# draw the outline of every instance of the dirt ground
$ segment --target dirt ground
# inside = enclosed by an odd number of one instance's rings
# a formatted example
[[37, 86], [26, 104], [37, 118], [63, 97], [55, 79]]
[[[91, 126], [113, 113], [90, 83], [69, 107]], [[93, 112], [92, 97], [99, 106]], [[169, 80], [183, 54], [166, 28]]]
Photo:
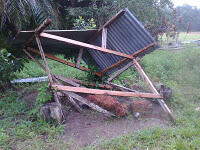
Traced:
[[66, 141], [73, 141], [77, 144], [75, 145], [82, 147], [82, 146], [86, 146], [89, 144], [94, 144], [98, 142], [98, 140], [107, 139], [111, 139], [120, 135], [132, 133], [138, 129], [155, 127], [159, 126], [160, 127], [167, 127], [168, 125], [168, 118], [166, 114], [162, 111], [161, 107], [157, 104], [153, 104], [153, 112], [146, 114], [141, 115], [137, 120], [134, 116], [134, 114], [130, 114], [126, 117], [122, 118], [113, 118], [105, 117], [103, 114], [95, 112], [91, 110], [84, 110], [84, 113], [81, 114], [77, 112], [73, 111], [72, 111], [67, 114], [65, 132], [65, 137]]
[[[140, 114], [139, 118], [136, 118], [134, 114], [130, 112], [126, 117], [117, 118], [115, 117], [106, 117], [104, 114], [96, 112], [85, 107], [83, 113], [78, 113], [75, 109], [71, 108], [64, 110], [66, 118], [65, 125], [65, 134], [64, 139], [68, 142], [72, 142], [76, 143], [76, 146], [82, 147], [90, 144], [94, 144], [98, 142], [98, 140], [107, 140], [125, 134], [133, 133], [135, 131], [141, 129], [155, 127], [168, 127], [168, 117], [166, 113], [162, 109], [159, 104], [153, 102], [153, 111], [145, 114]], [[28, 90], [23, 93], [23, 96], [29, 108], [32, 106], [37, 96], [38, 92], [36, 91], [30, 91]], [[121, 97], [121, 98], [117, 97], [118, 101], [123, 104], [125, 101], [128, 106], [133, 100], [130, 98]]]

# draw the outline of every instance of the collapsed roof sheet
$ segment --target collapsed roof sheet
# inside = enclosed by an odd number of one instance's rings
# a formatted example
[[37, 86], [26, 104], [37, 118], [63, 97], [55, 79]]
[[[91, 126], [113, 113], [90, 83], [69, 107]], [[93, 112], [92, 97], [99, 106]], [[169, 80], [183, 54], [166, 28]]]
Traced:
[[[125, 9], [125, 13], [118, 18], [110, 24], [107, 28], [107, 44], [106, 48], [118, 51], [127, 54], [132, 54], [137, 51], [155, 42], [153, 38], [148, 31], [146, 31], [144, 27], [131, 13], [128, 9]], [[122, 57], [110, 54], [92, 50], [88, 50], [91, 55], [96, 62], [98, 66], [100, 71], [101, 71], [115, 63], [123, 59]], [[120, 68], [124, 66], [132, 60], [128, 60], [124, 63], [123, 63], [117, 67], [109, 70], [106, 74], [108, 75], [114, 72]], [[98, 45], [96, 46], [101, 46], [102, 42], [102, 38], [101, 34], [90, 44]]]
[[[107, 31], [107, 39], [106, 48], [109, 49], [130, 55], [146, 47], [155, 42], [153, 38], [148, 31], [146, 31], [144, 27], [131, 13], [128, 9], [125, 9], [123, 14], [118, 17], [107, 26], [106, 25]], [[75, 40], [77, 41], [86, 42], [97, 33], [97, 30], [46, 30], [43, 32]], [[102, 71], [110, 66], [123, 59], [122, 57], [111, 54], [98, 51], [94, 50], [88, 49], [88, 51], [92, 57], [98, 68], [98, 72]], [[50, 52], [57, 51], [55, 52], [62, 51], [60, 52], [66, 51], [70, 49], [74, 49], [79, 50], [80, 48], [79, 46], [66, 44], [66, 43], [47, 38], [41, 38], [41, 42], [45, 52], [46, 51]], [[11, 43], [15, 46], [20, 46], [24, 44], [34, 33], [34, 31], [21, 31], [17, 38]], [[124, 66], [132, 60], [128, 60], [114, 68], [111, 69], [105, 74], [109, 75], [114, 72], [120, 68]], [[91, 43], [92, 44], [101, 47], [102, 41], [102, 37], [100, 33]], [[37, 48], [37, 44], [34, 40], [29, 47]], [[83, 56], [83, 57], [87, 64], [88, 55]]]

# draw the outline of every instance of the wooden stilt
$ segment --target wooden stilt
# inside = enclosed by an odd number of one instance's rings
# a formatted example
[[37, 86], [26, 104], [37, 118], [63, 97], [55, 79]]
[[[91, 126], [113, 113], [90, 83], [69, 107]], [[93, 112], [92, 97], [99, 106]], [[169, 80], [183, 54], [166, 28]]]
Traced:
[[[159, 94], [159, 93], [154, 86], [144, 71], [140, 65], [136, 60], [137, 59], [133, 59], [133, 63], [135, 66], [137, 70], [141, 76], [147, 84], [150, 89], [151, 89], [154, 94]], [[172, 120], [175, 121], [175, 118], [171, 111], [168, 107], [163, 99], [158, 99], [158, 101], [161, 106], [165, 112], [167, 112]]]
[[47, 72], [48, 78], [49, 79], [51, 86], [53, 82], [52, 76], [51, 76], [47, 61], [46, 60], [42, 46], [40, 40], [38, 36], [36, 34], [35, 38], [36, 36], [36, 41], [38, 45], [38, 49], [39, 48], [42, 59], [45, 66], [46, 74]]

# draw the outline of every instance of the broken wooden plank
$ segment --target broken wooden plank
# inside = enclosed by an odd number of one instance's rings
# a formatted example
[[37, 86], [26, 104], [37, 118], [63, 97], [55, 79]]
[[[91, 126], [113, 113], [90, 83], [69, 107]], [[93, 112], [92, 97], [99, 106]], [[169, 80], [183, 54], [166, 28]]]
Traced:
[[114, 87], [118, 88], [118, 89], [127, 91], [136, 92], [140, 92], [135, 90], [134, 90], [120, 85], [109, 82], [105, 82], [113, 86]]
[[64, 42], [68, 44], [75, 45], [87, 48], [94, 50], [100, 51], [106, 53], [108, 53], [123, 57], [130, 59], [133, 59], [133, 57], [127, 54], [112, 50], [104, 48], [97, 46], [82, 42], [74, 40], [67, 38], [66, 38], [59, 36], [54, 35], [46, 33], [41, 33], [40, 36], [43, 37], [56, 40], [59, 41]]
[[78, 84], [70, 79], [69, 78], [65, 78], [61, 76], [57, 75], [55, 75], [55, 79], [56, 78], [66, 83], [76, 87], [80, 87], [80, 84]]
[[[109, 70], [114, 68], [128, 60], [129, 59], [125, 58], [119, 61], [114, 64], [113, 64], [110, 66], [101, 71], [102, 75], [103, 74]], [[143, 52], [151, 47], [155, 46], [156, 44], [157, 43], [153, 43], [149, 45], [148, 46], [141, 49], [131, 55], [133, 57], [134, 57]]]
[[22, 49], [26, 55], [30, 58], [36, 63], [45, 71], [45, 67], [36, 59], [28, 52], [24, 49]]
[[[155, 88], [153, 84], [148, 77], [140, 65], [136, 60], [137, 59], [133, 59], [133, 63], [135, 66], [140, 75], [144, 80], [147, 84], [150, 89], [151, 89], [154, 94], [159, 94], [159, 93], [156, 88]], [[175, 118], [171, 111], [168, 107], [163, 99], [161, 98], [162, 99], [158, 99], [158, 101], [161, 106], [165, 112], [167, 112], [172, 120], [175, 121]]]
[[[66, 82], [70, 83], [72, 81], [74, 82], [70, 84], [77, 87], [80, 87], [79, 83], [80, 84], [87, 86], [97, 87], [107, 89], [111, 89], [109, 90], [113, 89], [112, 86], [108, 85], [101, 84], [91, 83], [93, 82], [88, 82], [86, 83], [80, 80], [71, 78], [67, 78], [57, 75], [55, 75], [56, 78], [61, 80], [65, 82], [66, 79]], [[73, 83], [76, 83], [77, 85], [77, 82], [79, 86], [74, 85], [76, 84], [73, 85]]]
[[107, 38], [107, 28], [103, 28], [102, 33], [102, 48], [106, 48]]
[[119, 75], [125, 71], [134, 64], [131, 62], [129, 63], [125, 66], [116, 72], [114, 75], [107, 79], [109, 80], [106, 81], [110, 82], [115, 78], [119, 76]]
[[[47, 58], [61, 63], [67, 65], [71, 67], [76, 68], [76, 64], [74, 64], [70, 62], [68, 62], [62, 59], [56, 57], [50, 54], [46, 53], [45, 52], [45, 57], [47, 57]], [[37, 54], [41, 54], [40, 53], [38, 50], [28, 47], [27, 47], [27, 51], [28, 50]], [[77, 68], [77, 69], [88, 72], [90, 70], [87, 68], [79, 66], [81, 67]], [[95, 72], [94, 73], [94, 74], [100, 77], [102, 76], [101, 73]]]
[[[98, 111], [98, 112], [106, 114], [108, 116], [115, 116], [115, 115], [102, 108], [97, 105], [90, 102], [86, 99], [72, 92], [62, 91], [60, 92], [65, 93], [63, 94], [67, 95], [86, 105], [92, 109]], [[57, 79], [53, 76], [54, 81], [58, 84], [62, 85]]]
[[53, 87], [54, 87], [58, 90], [63, 91], [67, 91], [79, 93], [93, 94], [102, 95], [120, 96], [128, 97], [132, 97], [149, 98], [162, 98], [160, 94], [145, 93], [141, 93], [137, 92], [137, 93], [132, 92], [128, 92], [114, 91], [106, 90], [92, 89], [79, 87], [63, 86], [58, 85], [54, 84]]
[[40, 40], [38, 36], [37, 35], [35, 36], [38, 47], [39, 48], [42, 59], [45, 66], [45, 70], [47, 74], [51, 85], [52, 85], [53, 81], [52, 76], [51, 76], [47, 61], [46, 60], [42, 46]]
[[[80, 107], [68, 93], [64, 91], [60, 91], [67, 96], [68, 96], [68, 99], [73, 106], [75, 107], [78, 112], [82, 112], [82, 109]], [[56, 76], [53, 76], [53, 80], [59, 85], [63, 85], [54, 77]]]
[[80, 66], [80, 62], [82, 58], [83, 52], [83, 48], [81, 48], [79, 52], [77, 61], [76, 66], [78, 69]]

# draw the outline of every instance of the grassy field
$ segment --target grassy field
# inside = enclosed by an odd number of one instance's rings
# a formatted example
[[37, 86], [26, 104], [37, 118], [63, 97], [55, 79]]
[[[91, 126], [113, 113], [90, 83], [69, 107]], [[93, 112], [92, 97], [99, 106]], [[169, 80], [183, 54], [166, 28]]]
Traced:
[[[100, 141], [95, 145], [91, 145], [81, 149], [108, 149], [112, 150], [151, 149], [175, 149], [179, 150], [194, 149], [199, 149], [200, 143], [200, 73], [199, 69], [200, 61], [200, 48], [195, 45], [190, 44], [181, 50], [177, 51], [164, 51], [156, 50], [152, 53], [143, 57], [140, 63], [146, 72], [155, 84], [161, 83], [172, 88], [174, 92], [172, 97], [168, 103], [169, 107], [172, 109], [176, 119], [176, 125], [171, 125], [167, 128], [153, 128], [150, 130], [140, 130], [128, 135], [120, 135], [112, 140], [104, 141]], [[16, 86], [21, 90], [14, 91], [10, 90], [5, 94], [0, 95], [0, 149], [9, 149], [13, 148], [20, 149], [66, 149], [72, 147], [72, 143], [65, 143], [61, 137], [64, 133], [63, 126], [52, 123], [51, 125], [40, 120], [35, 120], [31, 114], [33, 110], [27, 107], [22, 95], [26, 89], [33, 90], [44, 87], [45, 84], [25, 84]], [[48, 62], [53, 74], [60, 74], [69, 77], [75, 77], [81, 79], [87, 78], [87, 74], [55, 62], [48, 60]], [[122, 74], [114, 82], [122, 85], [135, 82], [142, 85], [143, 83], [136, 72], [134, 68], [131, 68]], [[32, 62], [30, 62], [25, 65], [24, 71], [15, 74], [20, 78], [44, 76], [45, 74], [37, 65]], [[200, 38], [195, 36], [196, 39]], [[59, 55], [60, 58], [64, 57]]]

